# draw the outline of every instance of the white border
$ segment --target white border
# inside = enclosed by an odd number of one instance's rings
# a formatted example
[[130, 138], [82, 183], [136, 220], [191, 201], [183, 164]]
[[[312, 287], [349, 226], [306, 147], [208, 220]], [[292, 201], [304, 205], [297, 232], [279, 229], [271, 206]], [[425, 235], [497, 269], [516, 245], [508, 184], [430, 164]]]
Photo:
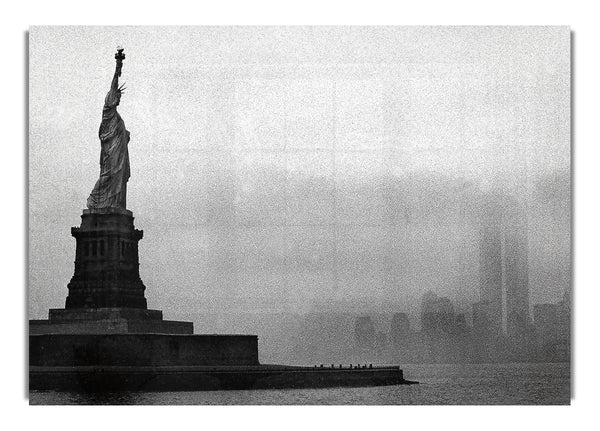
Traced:
[[[353, 429], [370, 430], [399, 428], [504, 430], [508, 427], [544, 429], [585, 429], [597, 422], [592, 409], [597, 402], [598, 372], [593, 365], [598, 353], [596, 316], [599, 302], [597, 277], [598, 211], [598, 143], [597, 135], [599, 62], [597, 12], [593, 10], [593, 2], [519, 1], [412, 1], [404, 3], [391, 1], [335, 2], [305, 0], [293, 2], [277, 1], [202, 2], [162, 1], [129, 2], [103, 1], [89, 2], [52, 0], [12, 3], [10, 8], [5, 7], [2, 21], [2, 132], [1, 147], [2, 223], [4, 237], [1, 260], [3, 271], [9, 270], [8, 278], [4, 277], [2, 319], [5, 336], [2, 351], [2, 397], [3, 423], [12, 422], [22, 429], [97, 429], [134, 427], [138, 429], [180, 430], [185, 428], [290, 429]], [[56, 24], [99, 25], [106, 24], [293, 24], [484, 25], [570, 25], [574, 33], [574, 111], [575, 251], [575, 312], [576, 320], [574, 371], [574, 399], [571, 407], [334, 407], [232, 407], [211, 408], [160, 407], [28, 407], [25, 395], [25, 325], [26, 299], [24, 293], [25, 189], [25, 79], [25, 32], [29, 25]]]

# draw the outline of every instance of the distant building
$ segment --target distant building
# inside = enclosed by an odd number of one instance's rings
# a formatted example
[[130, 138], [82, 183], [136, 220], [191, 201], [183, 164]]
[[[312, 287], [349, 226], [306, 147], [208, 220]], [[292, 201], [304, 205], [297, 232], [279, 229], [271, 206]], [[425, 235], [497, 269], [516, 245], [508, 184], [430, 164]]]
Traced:
[[497, 352], [500, 334], [499, 334], [497, 325], [490, 318], [493, 314], [490, 310], [490, 304], [484, 300], [473, 304], [473, 346], [472, 359], [476, 362], [488, 362], [496, 360], [498, 356]]
[[536, 304], [534, 307], [534, 323], [538, 344], [542, 348], [547, 345], [554, 343], [558, 340], [558, 304]]
[[534, 305], [534, 324], [537, 338], [538, 360], [549, 361], [570, 361], [570, 294], [566, 290], [562, 301], [557, 303], [539, 304]]
[[459, 314], [456, 316], [455, 331], [452, 338], [453, 342], [453, 348], [451, 351], [451, 359], [453, 363], [463, 363], [472, 362], [473, 351], [472, 348], [472, 334], [468, 325], [464, 314]]
[[393, 346], [397, 348], [405, 345], [407, 342], [410, 335], [410, 323], [408, 317], [406, 313], [395, 313], [392, 318], [390, 329], [390, 339]]
[[456, 322], [456, 318], [454, 308], [450, 300], [445, 297], [438, 297], [434, 292], [427, 292], [423, 297], [422, 301], [421, 318], [421, 326], [423, 331], [428, 334], [434, 334], [451, 333], [453, 330]]
[[427, 292], [423, 297], [422, 301], [421, 320], [422, 329], [421, 334], [424, 349], [423, 353], [424, 355], [423, 360], [435, 363], [442, 363], [455, 362], [454, 358], [456, 326], [457, 321], [454, 308], [450, 300], [445, 297], [440, 297], [432, 292]]
[[356, 319], [355, 328], [355, 342], [357, 347], [367, 349], [373, 349], [375, 346], [375, 341], [376, 331], [375, 326], [370, 316], [361, 316]]
[[561, 340], [566, 340], [570, 345], [571, 321], [571, 301], [570, 290], [565, 290], [563, 296], [563, 300], [558, 303], [557, 313], [558, 325], [557, 323], [558, 338]]
[[477, 333], [482, 333], [489, 334], [494, 332], [495, 325], [493, 325], [490, 316], [491, 316], [490, 309], [490, 304], [485, 301], [481, 301], [473, 304], [472, 307], [472, 312], [473, 330]]
[[571, 299], [570, 290], [565, 290], [562, 301], [558, 303], [557, 318], [558, 318], [557, 331], [558, 332], [557, 359], [561, 361], [569, 362], [571, 354]]
[[467, 332], [468, 332], [468, 327], [465, 315], [463, 314], [458, 314], [456, 317], [456, 324], [455, 322], [456, 330], [457, 334], [463, 334]]
[[382, 352], [386, 350], [388, 346], [388, 337], [386, 333], [382, 332], [377, 332], [375, 338], [375, 348], [378, 352]]

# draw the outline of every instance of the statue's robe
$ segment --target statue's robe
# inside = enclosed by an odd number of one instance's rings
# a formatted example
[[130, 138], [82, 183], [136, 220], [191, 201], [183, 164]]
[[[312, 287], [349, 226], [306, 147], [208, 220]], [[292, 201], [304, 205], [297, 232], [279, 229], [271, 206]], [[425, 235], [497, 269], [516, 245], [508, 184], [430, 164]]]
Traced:
[[128, 150], [128, 144], [130, 137], [129, 131], [126, 130], [124, 122], [116, 109], [119, 99], [118, 90], [111, 90], [106, 96], [99, 133], [101, 143], [100, 166], [100, 176], [87, 201], [87, 207], [91, 209], [105, 208], [109, 207], [126, 209], [126, 187], [130, 174], [130, 168]]

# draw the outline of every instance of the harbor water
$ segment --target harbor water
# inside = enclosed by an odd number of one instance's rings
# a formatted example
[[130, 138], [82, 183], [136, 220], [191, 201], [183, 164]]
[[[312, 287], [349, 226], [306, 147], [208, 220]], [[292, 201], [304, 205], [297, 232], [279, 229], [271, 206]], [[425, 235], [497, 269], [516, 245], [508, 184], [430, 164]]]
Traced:
[[217, 391], [185, 392], [131, 392], [91, 394], [71, 392], [30, 391], [30, 404], [56, 405], [69, 404], [125, 404], [158, 405], [374, 405], [548, 405], [569, 404], [571, 394], [570, 363], [552, 363], [547, 364], [484, 364], [450, 365], [431, 364], [425, 365], [402, 365], [406, 379], [419, 381], [419, 385], [408, 385], [355, 388]]

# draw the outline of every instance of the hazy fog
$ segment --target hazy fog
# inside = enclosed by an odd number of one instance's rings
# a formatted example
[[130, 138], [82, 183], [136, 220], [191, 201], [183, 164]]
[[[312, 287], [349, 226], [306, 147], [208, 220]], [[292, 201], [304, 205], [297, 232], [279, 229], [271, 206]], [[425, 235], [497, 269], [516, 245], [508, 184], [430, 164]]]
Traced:
[[69, 235], [99, 174], [99, 126], [103, 101], [113, 73], [115, 45], [124, 44], [126, 56], [121, 80], [128, 84], [119, 110], [130, 133], [131, 178], [128, 184], [128, 208], [134, 212], [136, 228], [145, 230], [140, 246], [141, 274], [150, 308], [164, 309], [165, 317], [195, 319], [197, 331], [259, 331], [267, 342], [287, 330], [279, 320], [271, 318], [269, 328], [260, 327], [260, 319], [232, 319], [227, 313], [286, 315], [320, 312], [350, 313], [406, 311], [417, 321], [420, 298], [428, 289], [450, 298], [458, 311], [469, 311], [471, 303], [479, 299], [478, 203], [484, 194], [498, 189], [520, 202], [528, 217], [530, 303], [556, 301], [570, 284], [570, 171], [569, 28], [276, 28], [37, 28], [30, 32], [29, 318], [44, 318], [48, 308], [63, 307], [73, 267], [75, 240]]

